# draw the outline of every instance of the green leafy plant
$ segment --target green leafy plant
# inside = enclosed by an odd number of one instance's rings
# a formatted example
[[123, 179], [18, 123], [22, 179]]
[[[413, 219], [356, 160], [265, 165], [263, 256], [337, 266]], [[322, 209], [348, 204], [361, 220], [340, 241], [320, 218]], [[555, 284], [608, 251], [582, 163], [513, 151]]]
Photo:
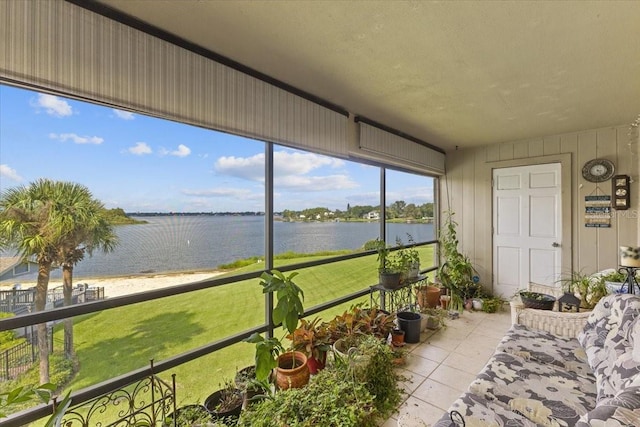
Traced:
[[[36, 399], [40, 400], [44, 403], [48, 403], [56, 389], [56, 385], [52, 383], [45, 383], [35, 387], [27, 387], [21, 386], [6, 392], [0, 393], [0, 419], [7, 416], [8, 409], [11, 409], [20, 404]], [[62, 418], [64, 414], [71, 402], [70, 392], [67, 392], [63, 399], [56, 404], [52, 416], [45, 422], [45, 427], [56, 427], [60, 426]]]
[[419, 312], [434, 319], [438, 328], [447, 327], [446, 320], [449, 318], [447, 310], [442, 309], [437, 307], [433, 308], [429, 307], [421, 307]]
[[[293, 272], [287, 277], [280, 271], [273, 269], [271, 273], [265, 272], [261, 275], [261, 280], [260, 284], [263, 288], [263, 293], [273, 293], [278, 301], [272, 311], [273, 320], [276, 325], [281, 324], [288, 334], [293, 334], [297, 327], [299, 316], [304, 314], [303, 302], [304, 298], [304, 291], [292, 280], [299, 273]], [[261, 381], [267, 380], [271, 372], [277, 365], [277, 356], [285, 350], [280, 340], [274, 337], [264, 338], [259, 333], [254, 333], [244, 341], [255, 344], [255, 351], [256, 378]]]
[[473, 281], [473, 277], [476, 272], [468, 257], [458, 251], [457, 224], [453, 219], [454, 212], [447, 212], [445, 218], [443, 225], [439, 233], [439, 240], [441, 255], [444, 261], [440, 266], [437, 272], [437, 276], [443, 286], [447, 289], [451, 296], [450, 309], [463, 312], [465, 299], [474, 297], [470, 291], [474, 288], [477, 292], [477, 286]]
[[503, 302], [502, 298], [496, 297], [490, 297], [486, 298], [482, 298], [482, 311], [488, 313], [494, 313], [502, 306]]
[[562, 286], [565, 292], [573, 293], [580, 296], [581, 302], [581, 308], [592, 309], [598, 303], [600, 299], [607, 295], [609, 292], [606, 286], [605, 281], [602, 277], [591, 275], [576, 271], [572, 271], [569, 277], [561, 280]]
[[[244, 427], [270, 427], [293, 426], [303, 427], [328, 426], [355, 427], [373, 427], [379, 425], [380, 413], [377, 409], [376, 400], [363, 381], [355, 379], [349, 370], [349, 366], [345, 364], [334, 364], [313, 376], [308, 384], [304, 388], [282, 390], [259, 402], [246, 409], [241, 418], [238, 425]], [[389, 351], [388, 346], [380, 344]], [[392, 370], [391, 364], [387, 367]], [[380, 399], [384, 398], [382, 393]]]
[[626, 274], [616, 271], [612, 271], [612, 272], [605, 274], [601, 276], [601, 279], [606, 282], [623, 283], [625, 282], [627, 278]]
[[405, 246], [401, 239], [399, 238], [396, 239], [396, 245], [401, 248], [396, 252], [396, 256], [400, 261], [406, 268], [410, 268], [414, 265], [420, 263], [420, 256], [418, 250], [413, 246], [415, 242], [412, 236], [407, 232], [409, 246]]
[[178, 426], [190, 426], [194, 424], [206, 424], [212, 420], [212, 416], [204, 406], [199, 404], [191, 404], [178, 408], [174, 414], [170, 414], [164, 421], [164, 426], [173, 426], [174, 424]]
[[401, 392], [398, 385], [399, 377], [395, 371], [393, 366], [393, 362], [396, 357], [390, 347], [384, 341], [373, 336], [369, 335], [363, 339], [358, 348], [360, 354], [366, 357], [367, 363], [359, 368], [358, 365], [351, 365], [354, 370], [355, 380], [363, 383], [371, 395], [374, 396], [374, 404], [377, 410], [382, 414], [386, 416], [395, 410], [401, 399]]
[[330, 348], [330, 336], [326, 323], [321, 323], [321, 319], [317, 317], [310, 321], [301, 318], [299, 327], [291, 334], [286, 337], [291, 340], [293, 349], [303, 352], [309, 357], [313, 357], [317, 359], [321, 359], [321, 353], [328, 351]]

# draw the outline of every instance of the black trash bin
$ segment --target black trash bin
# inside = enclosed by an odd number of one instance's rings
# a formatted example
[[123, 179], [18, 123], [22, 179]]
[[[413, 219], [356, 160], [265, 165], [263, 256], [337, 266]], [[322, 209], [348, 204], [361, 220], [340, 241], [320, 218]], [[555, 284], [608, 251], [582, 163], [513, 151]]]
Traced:
[[411, 312], [398, 312], [397, 314], [398, 322], [400, 329], [405, 332], [405, 343], [418, 343], [420, 340], [420, 334], [421, 318], [420, 314]]

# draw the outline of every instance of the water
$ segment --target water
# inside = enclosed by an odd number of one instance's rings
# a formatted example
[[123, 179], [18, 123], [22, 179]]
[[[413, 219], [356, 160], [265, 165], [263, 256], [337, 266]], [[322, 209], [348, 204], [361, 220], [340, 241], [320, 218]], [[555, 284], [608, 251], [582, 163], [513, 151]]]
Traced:
[[[74, 280], [85, 277], [133, 275], [142, 273], [214, 269], [218, 266], [240, 259], [264, 255], [264, 217], [238, 216], [155, 216], [135, 218], [149, 222], [145, 224], [129, 225], [114, 227], [120, 242], [113, 253], [94, 252], [92, 257], [87, 257], [74, 267]], [[324, 222], [301, 223], [274, 222], [274, 250], [276, 254], [287, 251], [306, 253], [328, 250], [351, 249], [361, 248], [365, 242], [378, 236], [379, 224], [375, 222], [368, 223]], [[388, 236], [399, 236], [407, 244], [407, 233], [411, 234], [416, 242], [434, 240], [433, 224], [387, 224]], [[59, 278], [62, 272], [58, 269], [51, 272], [51, 278]], [[21, 280], [36, 278], [32, 277], [22, 275]]]

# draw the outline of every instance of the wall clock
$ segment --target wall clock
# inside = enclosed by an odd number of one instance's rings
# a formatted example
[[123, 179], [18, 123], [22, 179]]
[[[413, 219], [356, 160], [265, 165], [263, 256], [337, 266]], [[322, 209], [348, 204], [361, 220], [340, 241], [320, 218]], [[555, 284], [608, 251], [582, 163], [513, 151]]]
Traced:
[[585, 163], [582, 169], [582, 174], [585, 180], [592, 182], [602, 182], [611, 179], [615, 171], [614, 163], [609, 160], [605, 159], [592, 159]]

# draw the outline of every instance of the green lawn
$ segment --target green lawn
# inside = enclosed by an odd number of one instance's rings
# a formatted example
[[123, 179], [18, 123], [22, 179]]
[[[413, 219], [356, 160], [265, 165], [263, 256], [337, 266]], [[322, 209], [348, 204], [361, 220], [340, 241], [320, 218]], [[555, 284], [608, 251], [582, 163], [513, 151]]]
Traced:
[[[80, 370], [67, 389], [78, 390], [148, 365], [150, 359], [160, 361], [263, 323], [264, 319], [264, 297], [256, 279], [114, 309], [76, 318], [74, 326], [75, 345]], [[201, 402], [226, 379], [232, 379], [236, 370], [253, 363], [253, 344], [241, 343], [160, 374], [161, 378], [170, 381], [171, 374], [176, 373], [178, 404]], [[301, 270], [295, 281], [305, 290], [305, 309], [319, 304], [365, 288], [377, 282], [375, 255]], [[348, 308], [353, 302], [324, 312], [322, 318], [328, 319]], [[433, 260], [433, 247], [420, 248], [422, 260]], [[261, 269], [259, 263], [229, 273], [234, 274]], [[312, 260], [313, 257], [276, 262], [276, 266]], [[62, 332], [60, 324], [55, 333], [56, 346], [62, 344]], [[282, 337], [279, 329], [276, 336]], [[366, 296], [362, 301], [370, 302]]]

